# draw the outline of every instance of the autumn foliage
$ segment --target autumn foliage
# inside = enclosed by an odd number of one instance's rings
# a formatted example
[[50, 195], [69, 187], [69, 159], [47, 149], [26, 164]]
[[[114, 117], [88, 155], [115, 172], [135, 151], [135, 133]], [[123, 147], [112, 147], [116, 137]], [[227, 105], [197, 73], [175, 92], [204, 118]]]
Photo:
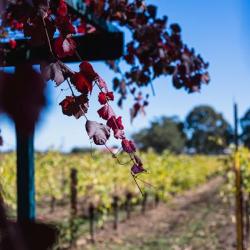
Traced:
[[[30, 65], [17, 65], [14, 75], [1, 72], [0, 99], [1, 111], [6, 112], [25, 133], [32, 131], [37, 120], [41, 109], [45, 103], [44, 88], [44, 81], [54, 81], [57, 87], [66, 81], [71, 91], [71, 95], [66, 97], [59, 104], [62, 108], [62, 113], [68, 116], [73, 116], [77, 119], [83, 116], [86, 120], [85, 127], [90, 139], [97, 145], [103, 145], [108, 148], [106, 144], [112, 133], [116, 139], [120, 140], [123, 151], [129, 154], [132, 165], [131, 172], [133, 176], [145, 171], [142, 161], [136, 154], [136, 148], [134, 143], [126, 137], [122, 121], [122, 117], [115, 114], [110, 103], [116, 99], [113, 92], [109, 90], [105, 80], [95, 71], [90, 63], [81, 59], [77, 51], [78, 44], [74, 41], [74, 36], [78, 31], [82, 34], [93, 32], [94, 28], [89, 29], [86, 20], [71, 13], [67, 4], [64, 0], [35, 0], [31, 1], [18, 0], [8, 2], [2, 16], [1, 37], [7, 38], [9, 30], [17, 30], [23, 32], [24, 36], [28, 38], [30, 46], [37, 47], [44, 45], [48, 46], [50, 53], [45, 61], [40, 62], [41, 74], [35, 72]], [[123, 72], [117, 61], [108, 61], [109, 66], [119, 75], [113, 80], [113, 89], [120, 94], [117, 105], [121, 106], [128, 93], [133, 94], [135, 102], [130, 111], [132, 120], [139, 112], [143, 112], [148, 103], [149, 94], [143, 94], [139, 89], [150, 85], [154, 93], [153, 80], [162, 75], [171, 75], [174, 87], [178, 89], [183, 88], [189, 92], [199, 91], [203, 83], [208, 83], [209, 76], [206, 70], [209, 65], [203, 61], [200, 55], [196, 55], [194, 50], [188, 48], [181, 40], [181, 29], [178, 24], [168, 25], [167, 17], [157, 18], [156, 7], [152, 5], [146, 6], [145, 2], [140, 0], [128, 1], [89, 0], [84, 2], [87, 12], [92, 14], [98, 18], [117, 23], [128, 28], [132, 33], [133, 40], [126, 45], [126, 51], [123, 58], [129, 67], [127, 71]], [[94, 87], [99, 89], [98, 100], [101, 106], [97, 111], [98, 115], [103, 119], [103, 124], [96, 121], [90, 121], [87, 117], [90, 96]], [[62, 61], [65, 57], [76, 55], [81, 62], [77, 73], [72, 70]], [[2, 65], [4, 65], [4, 55], [17, 47], [15, 40], [9, 38], [9, 48], [0, 48], [0, 52], [3, 57]], [[113, 152], [114, 158], [118, 158]]]

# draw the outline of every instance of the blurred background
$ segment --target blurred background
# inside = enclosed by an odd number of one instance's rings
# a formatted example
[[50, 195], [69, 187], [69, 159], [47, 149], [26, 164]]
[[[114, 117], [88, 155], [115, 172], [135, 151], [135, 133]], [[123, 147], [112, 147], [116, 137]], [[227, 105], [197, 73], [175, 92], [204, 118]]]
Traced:
[[[180, 0], [174, 1], [168, 1], [160, 0], [152, 1], [148, 0], [147, 3], [155, 4], [158, 8], [158, 16], [168, 15], [169, 23], [178, 22], [182, 28], [182, 35], [183, 39], [190, 47], [194, 47], [210, 64], [209, 71], [211, 77], [211, 81], [209, 85], [203, 87], [200, 93], [188, 94], [183, 90], [177, 91], [172, 86], [172, 82], [171, 77], [160, 77], [153, 82], [156, 92], [156, 97], [148, 90], [150, 97], [150, 104], [146, 109], [146, 116], [137, 117], [132, 124], [130, 123], [129, 110], [132, 104], [132, 98], [126, 101], [122, 110], [115, 107], [116, 114], [121, 114], [127, 131], [129, 136], [143, 128], [149, 126], [150, 122], [161, 116], [178, 116], [181, 121], [184, 121], [189, 112], [196, 106], [201, 105], [208, 105], [213, 107], [217, 112], [222, 113], [225, 119], [231, 124], [233, 120], [233, 102], [237, 102], [239, 106], [239, 113], [242, 118], [249, 107], [249, 84], [250, 80], [249, 71], [249, 60], [248, 56], [250, 48], [249, 43], [249, 17], [248, 13], [249, 5], [248, 1], [223, 0], [219, 1], [214, 0], [208, 1], [191, 0], [187, 1]], [[49, 81], [47, 89], [49, 97], [49, 106], [42, 114], [40, 122], [37, 127], [37, 131], [35, 141], [35, 146], [37, 150], [46, 150], [49, 148], [59, 149], [68, 153], [73, 147], [89, 147], [90, 143], [84, 129], [84, 120], [82, 123], [65, 116], [61, 114], [61, 108], [58, 104], [63, 98], [67, 92], [60, 89], [67, 89], [67, 85], [61, 85], [60, 88], [54, 88], [53, 83]], [[1, 150], [11, 150], [15, 148], [15, 142], [13, 125], [6, 117], [0, 116], [5, 143]], [[114, 73], [102, 62], [95, 62], [93, 65], [98, 73], [105, 79], [111, 89]], [[93, 92], [90, 100], [92, 104], [89, 113], [90, 118], [95, 118], [98, 105], [96, 96], [97, 92]], [[128, 42], [130, 38], [130, 33], [125, 30], [125, 38]], [[79, 65], [71, 65], [76, 71]], [[116, 141], [111, 141], [110, 145], [116, 144]]]

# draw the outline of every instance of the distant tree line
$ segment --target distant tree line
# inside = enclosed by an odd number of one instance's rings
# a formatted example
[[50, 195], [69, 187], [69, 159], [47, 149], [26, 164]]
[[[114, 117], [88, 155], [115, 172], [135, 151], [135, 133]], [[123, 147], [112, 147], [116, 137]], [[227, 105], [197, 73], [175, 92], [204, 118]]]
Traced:
[[[206, 154], [220, 154], [225, 152], [225, 151], [233, 141], [233, 128], [221, 113], [217, 112], [213, 107], [205, 105], [195, 107], [191, 110], [184, 121], [181, 121], [177, 116], [171, 117], [161, 117], [152, 121], [149, 127], [145, 128], [134, 134], [132, 136], [140, 149], [145, 151], [151, 148], [160, 153], [167, 149], [174, 153], [180, 153], [184, 152]], [[250, 108], [240, 120], [242, 131], [240, 138], [243, 145], [250, 148]]]

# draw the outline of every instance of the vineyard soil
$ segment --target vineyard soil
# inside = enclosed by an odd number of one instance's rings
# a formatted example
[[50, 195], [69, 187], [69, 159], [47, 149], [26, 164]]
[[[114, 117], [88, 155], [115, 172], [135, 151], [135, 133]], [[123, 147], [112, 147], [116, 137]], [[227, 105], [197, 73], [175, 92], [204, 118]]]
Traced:
[[98, 232], [96, 236], [96, 244], [93, 246], [89, 244], [87, 239], [83, 238], [78, 241], [78, 249], [104, 250], [133, 250], [131, 249], [157, 250], [231, 250], [235, 249], [235, 240], [233, 219], [233, 207], [228, 203], [223, 202], [219, 194], [220, 189], [224, 180], [220, 177], [216, 177], [198, 188], [187, 192], [174, 198], [169, 204], [161, 204], [158, 208], [147, 211], [145, 216], [141, 215], [133, 215], [130, 221], [120, 224], [117, 231], [112, 230], [110, 225], [106, 225], [105, 229]]

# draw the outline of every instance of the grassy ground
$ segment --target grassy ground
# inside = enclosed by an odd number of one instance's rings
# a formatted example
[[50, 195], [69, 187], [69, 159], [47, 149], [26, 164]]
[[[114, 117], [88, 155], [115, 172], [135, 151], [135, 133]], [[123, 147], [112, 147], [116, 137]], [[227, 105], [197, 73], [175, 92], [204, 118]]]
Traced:
[[117, 231], [112, 230], [109, 224], [105, 229], [98, 232], [96, 236], [96, 245], [89, 244], [87, 239], [81, 239], [78, 243], [78, 249], [105, 250], [190, 250], [231, 250], [236, 249], [235, 244], [235, 238], [234, 231], [235, 225], [232, 223], [233, 209], [228, 203], [224, 203], [219, 195], [219, 191], [222, 184], [222, 178], [219, 177], [212, 180], [206, 184], [192, 191], [188, 191], [183, 195], [177, 197], [168, 205], [162, 204], [156, 209], [148, 211], [145, 216], [139, 215], [134, 215], [130, 220], [125, 223], [120, 224]]

